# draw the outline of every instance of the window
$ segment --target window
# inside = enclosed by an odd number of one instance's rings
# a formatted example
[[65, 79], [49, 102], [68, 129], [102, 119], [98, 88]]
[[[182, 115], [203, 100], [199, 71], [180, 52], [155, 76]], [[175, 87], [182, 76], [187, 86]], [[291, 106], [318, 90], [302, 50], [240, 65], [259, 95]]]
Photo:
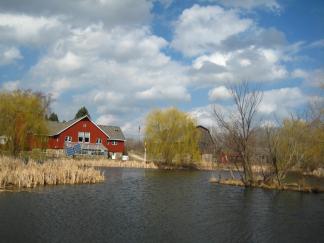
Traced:
[[112, 145], [117, 145], [119, 143], [116, 141], [112, 141]]
[[101, 144], [102, 142], [101, 138], [97, 138], [96, 143], [97, 144]]
[[89, 143], [90, 141], [90, 132], [85, 132], [84, 135], [84, 141], [85, 143]]
[[84, 133], [82, 132], [78, 132], [78, 142], [83, 142], [84, 140]]
[[90, 132], [78, 132], [78, 142], [82, 142], [89, 143], [90, 141]]
[[72, 142], [72, 137], [70, 136], [66, 136], [65, 138], [65, 142]]
[[109, 139], [107, 139], [107, 145], [109, 145]]

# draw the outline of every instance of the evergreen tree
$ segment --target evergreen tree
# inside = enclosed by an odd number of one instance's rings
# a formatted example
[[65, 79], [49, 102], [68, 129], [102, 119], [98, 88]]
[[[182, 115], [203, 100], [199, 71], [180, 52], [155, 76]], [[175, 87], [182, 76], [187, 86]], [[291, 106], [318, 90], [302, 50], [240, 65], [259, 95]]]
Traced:
[[90, 118], [90, 115], [88, 111], [84, 105], [83, 107], [81, 107], [78, 111], [75, 116], [75, 119], [77, 119], [82, 117], [86, 115], [88, 115]]
[[53, 121], [59, 122], [57, 121], [59, 121], [58, 117], [56, 113], [52, 112], [48, 118], [48, 120]]

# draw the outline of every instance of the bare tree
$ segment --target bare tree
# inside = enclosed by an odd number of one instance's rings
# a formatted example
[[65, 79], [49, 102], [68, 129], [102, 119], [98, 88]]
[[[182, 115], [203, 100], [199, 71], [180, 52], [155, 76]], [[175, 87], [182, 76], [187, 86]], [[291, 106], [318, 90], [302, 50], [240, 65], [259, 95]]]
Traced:
[[308, 122], [303, 119], [297, 118], [291, 115], [291, 117], [283, 120], [279, 127], [265, 127], [266, 135], [268, 155], [273, 169], [270, 179], [278, 181], [279, 186], [281, 186], [284, 179], [289, 171], [294, 167], [306, 169], [314, 169], [320, 167], [322, 163], [323, 153], [323, 146], [321, 142], [324, 136], [323, 129], [320, 122], [318, 125], [313, 122]]
[[[252, 153], [254, 149], [252, 145], [253, 140], [252, 136], [256, 127], [255, 120], [256, 120], [257, 108], [262, 100], [263, 94], [259, 89], [251, 89], [247, 81], [231, 86], [229, 88], [234, 101], [235, 111], [228, 114], [228, 119], [215, 105], [213, 111], [218, 127], [226, 133], [232, 147], [231, 150], [239, 155], [243, 169], [243, 175], [242, 180], [245, 185], [250, 185], [254, 180], [251, 161]], [[238, 161], [234, 161], [235, 165], [237, 166]]]
[[278, 128], [271, 126], [267, 126], [265, 127], [266, 141], [266, 147], [268, 151], [269, 160], [270, 160], [273, 169], [272, 176], [275, 176], [280, 187], [281, 183], [281, 178], [279, 174], [278, 157], [279, 137], [279, 135]]

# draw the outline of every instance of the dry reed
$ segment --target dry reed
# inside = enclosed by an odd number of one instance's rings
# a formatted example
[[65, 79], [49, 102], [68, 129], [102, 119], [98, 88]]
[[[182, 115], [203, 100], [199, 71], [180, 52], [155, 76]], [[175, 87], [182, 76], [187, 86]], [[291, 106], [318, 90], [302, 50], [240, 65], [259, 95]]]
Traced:
[[53, 161], [48, 161], [41, 164], [37, 163], [34, 161], [30, 161], [26, 165], [20, 160], [7, 157], [0, 157], [0, 188], [32, 188], [41, 185], [75, 184], [88, 183], [96, 183], [104, 180], [104, 174], [97, 169], [90, 167], [81, 165], [72, 160], [66, 160], [68, 159]]
[[139, 168], [154, 169], [158, 169], [158, 166], [156, 165], [152, 162], [148, 162], [131, 160], [127, 161], [115, 160], [109, 160], [105, 158], [99, 158], [97, 159], [84, 159], [76, 160], [76, 163], [81, 166], [86, 166], [105, 167], [109, 167], [128, 168]]
[[[312, 192], [317, 193], [324, 192], [324, 188], [316, 186], [311, 186], [304, 183], [298, 182], [300, 183], [291, 183], [287, 184], [279, 185], [276, 183], [271, 183], [269, 184], [261, 182], [259, 183], [254, 183], [248, 186], [250, 187], [267, 189], [272, 190], [287, 190], [291, 191], [308, 192]], [[209, 182], [212, 183], [227, 185], [236, 186], [246, 187], [246, 186], [241, 180], [237, 179], [221, 179], [211, 178]]]

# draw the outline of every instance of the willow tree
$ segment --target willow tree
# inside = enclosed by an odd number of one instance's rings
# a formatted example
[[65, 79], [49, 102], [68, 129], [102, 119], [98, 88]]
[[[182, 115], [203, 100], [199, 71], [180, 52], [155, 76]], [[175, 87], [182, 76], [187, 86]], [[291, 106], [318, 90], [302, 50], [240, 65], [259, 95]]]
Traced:
[[146, 119], [145, 140], [146, 140], [148, 156], [153, 160], [168, 165], [184, 165], [193, 163], [199, 161], [200, 157], [199, 146], [198, 148], [199, 133], [196, 127], [196, 122], [189, 115], [174, 108], [170, 108], [165, 110], [155, 110], [150, 113], [149, 114]]
[[47, 111], [49, 104], [49, 99], [45, 96], [39, 93], [34, 93], [30, 91], [21, 91], [8, 92], [0, 92], [0, 136], [4, 136], [6, 139], [5, 149], [13, 156], [17, 156], [21, 150], [27, 149], [32, 142], [39, 144], [44, 137], [45, 136], [40, 136], [46, 134], [47, 130], [45, 119], [45, 114]]

